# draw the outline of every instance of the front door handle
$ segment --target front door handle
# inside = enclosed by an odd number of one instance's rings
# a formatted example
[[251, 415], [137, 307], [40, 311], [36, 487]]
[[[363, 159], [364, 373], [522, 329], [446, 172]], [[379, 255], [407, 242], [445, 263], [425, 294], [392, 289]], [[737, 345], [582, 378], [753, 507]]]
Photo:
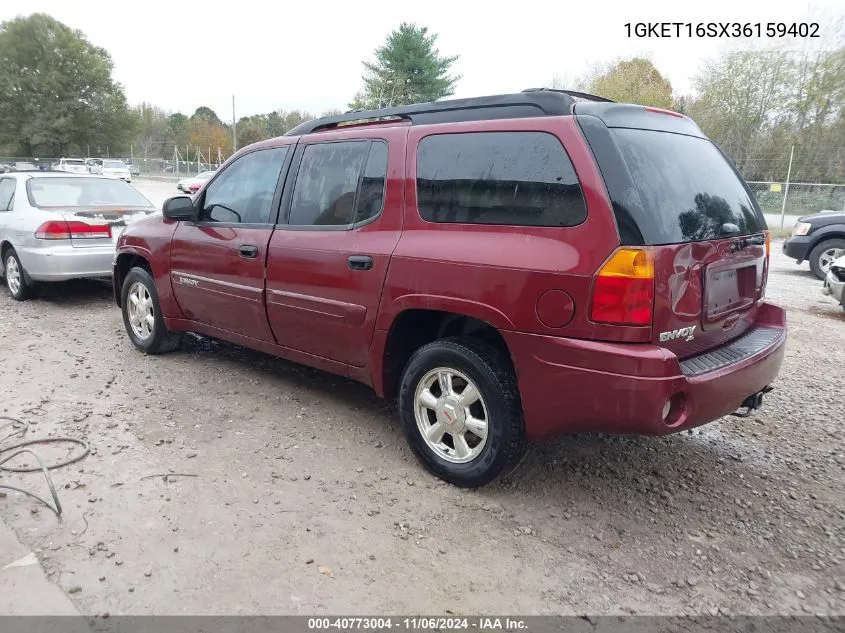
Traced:
[[253, 245], [241, 245], [239, 248], [239, 253], [242, 258], [256, 258], [258, 254], [258, 247]]
[[373, 257], [362, 255], [355, 255], [348, 258], [348, 264], [350, 269], [357, 270], [370, 270], [373, 266]]

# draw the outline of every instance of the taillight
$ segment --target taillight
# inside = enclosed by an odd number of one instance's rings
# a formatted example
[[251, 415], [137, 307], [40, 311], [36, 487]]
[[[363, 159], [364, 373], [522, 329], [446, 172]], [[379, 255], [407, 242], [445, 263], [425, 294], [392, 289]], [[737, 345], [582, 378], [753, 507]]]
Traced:
[[594, 283], [591, 308], [591, 321], [602, 323], [639, 326], [651, 324], [654, 300], [654, 264], [652, 251], [648, 248], [630, 248], [626, 247], [617, 249], [599, 270]]
[[39, 239], [52, 240], [83, 239], [88, 239], [111, 238], [111, 227], [108, 225], [90, 225], [80, 221], [68, 221], [60, 220], [58, 221], [48, 221], [39, 226], [35, 233], [35, 237]]
[[765, 231], [765, 250], [766, 258], [768, 261], [770, 257], [771, 241], [771, 234], [769, 231]]

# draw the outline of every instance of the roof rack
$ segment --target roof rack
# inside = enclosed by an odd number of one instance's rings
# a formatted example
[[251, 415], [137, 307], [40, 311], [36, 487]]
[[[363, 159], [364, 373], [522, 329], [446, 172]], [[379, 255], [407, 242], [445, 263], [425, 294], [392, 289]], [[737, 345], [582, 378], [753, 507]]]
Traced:
[[[559, 90], [533, 89], [519, 93], [442, 101], [384, 108], [375, 110], [352, 111], [339, 115], [319, 118], [301, 124], [286, 132], [286, 136], [301, 135], [336, 127], [342, 124], [390, 119], [406, 121], [413, 125], [423, 124], [566, 115], [570, 114], [574, 99], [585, 94]], [[600, 97], [589, 95], [595, 100], [608, 101]]]
[[571, 97], [592, 101], [601, 102], [614, 103], [614, 101], [610, 99], [589, 93], [577, 91], [551, 88], [532, 88], [522, 91], [526, 93], [539, 92], [543, 91], [559, 93], [567, 95]]

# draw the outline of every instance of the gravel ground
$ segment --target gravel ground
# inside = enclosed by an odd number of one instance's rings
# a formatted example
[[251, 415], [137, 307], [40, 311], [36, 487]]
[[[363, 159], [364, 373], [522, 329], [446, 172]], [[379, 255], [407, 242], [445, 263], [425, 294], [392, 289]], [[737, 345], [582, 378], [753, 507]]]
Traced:
[[[62, 521], [36, 502], [13, 493], [0, 500], [0, 517], [35, 551], [48, 574], [85, 613], [136, 614], [402, 614], [692, 614], [845, 614], [845, 519], [842, 374], [845, 363], [845, 314], [825, 296], [808, 270], [783, 257], [776, 244], [768, 296], [789, 309], [790, 337], [783, 373], [761, 411], [747, 419], [727, 418], [690, 433], [660, 439], [576, 436], [533, 446], [521, 468], [504, 481], [477, 491], [461, 491], [426, 475], [406, 448], [392, 408], [361, 385], [226, 344], [198, 340], [168, 357], [145, 357], [132, 350], [108, 287], [94, 282], [51, 286], [40, 300], [19, 304], [0, 293], [0, 410], [33, 422], [33, 436], [64, 435], [89, 438], [94, 452], [82, 463], [54, 472], [65, 513]], [[36, 474], [2, 477], [46, 494], [46, 485]], [[151, 197], [170, 195], [173, 183], [143, 189]]]

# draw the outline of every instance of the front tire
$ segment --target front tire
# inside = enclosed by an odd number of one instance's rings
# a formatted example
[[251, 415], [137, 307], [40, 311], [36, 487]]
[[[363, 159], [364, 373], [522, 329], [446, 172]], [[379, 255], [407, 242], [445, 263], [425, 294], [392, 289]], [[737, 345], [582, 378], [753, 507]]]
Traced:
[[446, 338], [427, 344], [414, 353], [404, 369], [399, 392], [399, 407], [406, 438], [413, 452], [426, 468], [438, 477], [459, 487], [470, 488], [483, 486], [514, 469], [519, 463], [525, 451], [525, 436], [521, 405], [515, 377], [508, 358], [493, 346], [480, 341], [457, 338]]
[[9, 248], [5, 254], [4, 269], [4, 274], [6, 285], [12, 299], [19, 301], [23, 301], [32, 298], [35, 294], [36, 286], [29, 278], [23, 267], [17, 254], [13, 248]]
[[182, 341], [182, 334], [169, 331], [166, 327], [161, 312], [159, 299], [153, 278], [145, 268], [134, 267], [127, 274], [122, 286], [121, 295], [121, 303], [124, 325], [131, 341], [137, 349], [147, 354], [159, 354], [173, 351], [179, 347]]
[[841, 251], [845, 251], [845, 240], [841, 239], [829, 239], [818, 244], [811, 252], [808, 258], [811, 270], [818, 279], [824, 280], [827, 274], [830, 265], [837, 257], [837, 252]]

